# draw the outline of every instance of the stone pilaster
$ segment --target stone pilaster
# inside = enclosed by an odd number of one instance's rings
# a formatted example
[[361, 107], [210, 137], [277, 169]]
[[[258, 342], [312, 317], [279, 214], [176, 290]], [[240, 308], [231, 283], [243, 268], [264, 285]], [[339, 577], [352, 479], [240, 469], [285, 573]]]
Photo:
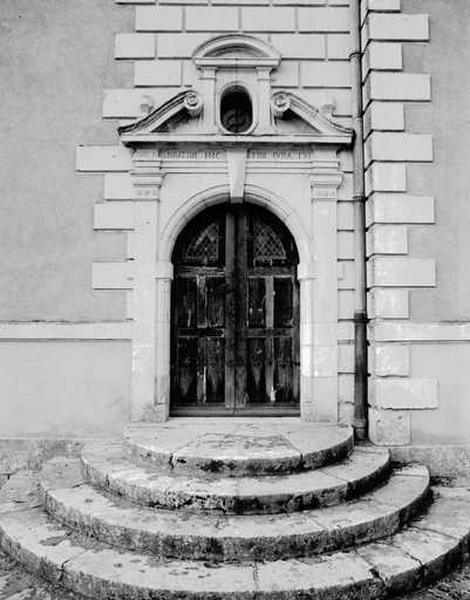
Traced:
[[313, 259], [311, 263], [300, 263], [298, 273], [301, 289], [301, 370], [302, 418], [308, 421], [327, 421], [336, 422], [338, 411], [338, 371], [337, 322], [338, 318], [337, 265], [337, 192], [342, 180], [335, 149], [318, 151], [312, 169], [311, 182], [311, 255]]
[[134, 192], [134, 282], [132, 299], [134, 326], [131, 403], [131, 421], [158, 420], [156, 380], [156, 366], [157, 362], [156, 349], [157, 333], [156, 320], [157, 293], [156, 278], [157, 240], [160, 192], [163, 176], [161, 172], [157, 150], [138, 150], [134, 156], [131, 176]]

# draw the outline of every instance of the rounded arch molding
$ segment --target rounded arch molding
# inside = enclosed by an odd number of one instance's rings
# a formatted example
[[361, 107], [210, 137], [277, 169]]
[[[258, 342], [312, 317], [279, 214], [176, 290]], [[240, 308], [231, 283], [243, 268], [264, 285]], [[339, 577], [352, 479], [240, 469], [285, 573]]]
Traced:
[[[228, 201], [229, 195], [229, 186], [224, 184], [211, 187], [197, 193], [187, 198], [179, 207], [162, 228], [159, 257], [161, 261], [170, 262], [173, 250], [177, 240], [185, 225], [205, 209]], [[296, 244], [300, 263], [307, 264], [311, 262], [311, 243], [308, 232], [294, 209], [290, 208], [282, 197], [262, 186], [246, 184], [245, 189], [245, 197], [247, 202], [261, 207], [271, 212], [283, 222], [293, 237]]]

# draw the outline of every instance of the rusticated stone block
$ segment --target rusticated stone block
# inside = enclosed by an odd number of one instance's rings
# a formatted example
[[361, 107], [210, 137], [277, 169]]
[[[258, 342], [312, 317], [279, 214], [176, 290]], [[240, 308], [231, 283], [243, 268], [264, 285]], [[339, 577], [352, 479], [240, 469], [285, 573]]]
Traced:
[[375, 288], [370, 291], [368, 295], [368, 304], [369, 316], [377, 318], [405, 319], [409, 318], [409, 294], [408, 290], [400, 289], [391, 289]]
[[370, 287], [432, 287], [436, 285], [436, 267], [434, 259], [401, 258], [395, 257], [375, 256], [368, 262], [368, 278]]
[[437, 381], [433, 380], [415, 379], [375, 379], [373, 382], [373, 404], [376, 408], [399, 410], [408, 409], [412, 410], [421, 409], [434, 409], [438, 407], [438, 388]]
[[410, 416], [409, 411], [382, 410], [382, 409], [371, 408], [369, 411], [369, 436], [371, 441], [377, 445], [406, 445], [410, 443], [411, 439]]
[[299, 10], [299, 30], [303, 32], [307, 31], [342, 32], [348, 32], [350, 27], [350, 16], [348, 8], [334, 7], [319, 8], [315, 7], [311, 8], [301, 8]]
[[180, 31], [183, 25], [182, 18], [182, 10], [180, 7], [166, 6], [160, 6], [152, 7], [142, 6], [136, 8], [136, 31]]
[[187, 7], [185, 21], [187, 31], [233, 31], [238, 30], [239, 26], [238, 18], [238, 8], [233, 6], [227, 6], [223, 7]]
[[268, 10], [256, 7], [244, 7], [242, 10], [242, 21], [241, 26], [243, 31], [255, 31], [266, 32], [273, 31], [288, 32], [295, 31], [295, 11], [294, 7], [276, 7]]

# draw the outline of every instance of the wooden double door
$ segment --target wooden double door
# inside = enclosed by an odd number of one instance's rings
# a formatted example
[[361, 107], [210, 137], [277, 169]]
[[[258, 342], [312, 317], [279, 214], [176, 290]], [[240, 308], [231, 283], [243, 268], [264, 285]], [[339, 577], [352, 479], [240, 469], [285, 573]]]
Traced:
[[294, 240], [285, 226], [271, 213], [249, 204], [223, 205], [204, 211], [187, 226], [180, 236], [173, 254], [174, 276], [172, 295], [172, 346], [171, 357], [172, 401], [172, 414], [297, 414], [299, 409], [299, 288], [296, 276], [298, 257]]

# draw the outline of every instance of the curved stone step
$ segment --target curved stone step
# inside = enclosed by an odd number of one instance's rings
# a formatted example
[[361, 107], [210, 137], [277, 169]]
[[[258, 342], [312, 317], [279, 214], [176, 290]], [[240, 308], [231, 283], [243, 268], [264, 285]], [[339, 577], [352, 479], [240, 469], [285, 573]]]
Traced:
[[435, 579], [461, 561], [470, 538], [470, 493], [464, 489], [452, 494], [440, 494], [427, 515], [413, 526], [383, 542], [364, 545], [358, 549], [312, 558], [215, 565], [206, 562], [157, 560], [146, 555], [120, 550], [90, 541], [82, 536], [71, 535], [69, 530], [53, 522], [41, 509], [21, 507], [0, 514], [0, 545], [30, 570], [85, 596], [97, 600], [126, 597], [135, 600], [305, 600], [340, 600], [356, 598], [375, 600], [414, 589]]
[[195, 474], [199, 472], [236, 476], [277, 474], [316, 468], [340, 460], [349, 454], [353, 447], [353, 432], [350, 426], [301, 422], [299, 418], [265, 418], [256, 420], [241, 417], [225, 419], [177, 418], [160, 424], [139, 424], [127, 426], [124, 431], [124, 437], [130, 453], [154, 464], [162, 469], [170, 468], [175, 472]]
[[281, 558], [309, 556], [352, 546], [392, 534], [423, 510], [429, 498], [429, 476], [425, 467], [414, 466], [405, 468], [392, 475], [388, 483], [357, 500], [332, 507], [273, 515], [227, 515], [142, 508], [105, 494], [85, 484], [81, 478], [78, 460], [56, 459], [47, 463], [41, 475], [41, 484], [44, 491], [46, 508], [51, 515], [73, 529], [95, 537], [103, 542], [133, 550], [149, 552], [159, 557], [219, 561], [275, 560]]
[[288, 512], [336, 504], [359, 495], [387, 478], [390, 468], [389, 452], [385, 449], [370, 447], [358, 447], [344, 462], [314, 470], [275, 476], [249, 477], [206, 477], [201, 473], [196, 477], [157, 472], [149, 465], [132, 460], [123, 450], [120, 443], [97, 442], [90, 443], [83, 449], [82, 460], [87, 478], [92, 484], [133, 500], [139, 504], [167, 509], [184, 508], [202, 511], [220, 511], [225, 513], [246, 514]]

